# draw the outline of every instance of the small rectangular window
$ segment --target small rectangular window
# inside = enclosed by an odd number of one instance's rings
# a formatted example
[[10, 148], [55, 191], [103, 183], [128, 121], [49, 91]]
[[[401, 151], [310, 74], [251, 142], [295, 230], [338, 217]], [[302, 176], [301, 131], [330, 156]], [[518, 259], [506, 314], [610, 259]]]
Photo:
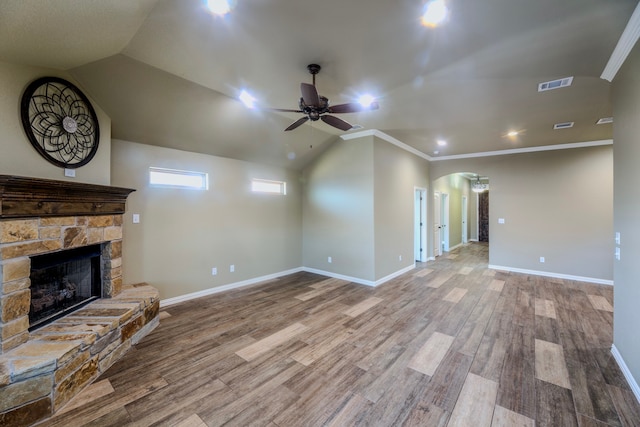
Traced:
[[252, 191], [257, 192], [286, 195], [286, 182], [257, 179], [252, 179]]
[[153, 186], [206, 190], [208, 189], [208, 174], [203, 172], [187, 171], [149, 167], [149, 183]]

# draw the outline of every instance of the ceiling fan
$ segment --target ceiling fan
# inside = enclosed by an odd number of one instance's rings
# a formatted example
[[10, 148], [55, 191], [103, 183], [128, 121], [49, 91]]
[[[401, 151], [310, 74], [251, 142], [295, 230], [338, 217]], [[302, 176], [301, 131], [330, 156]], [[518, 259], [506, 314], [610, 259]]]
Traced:
[[313, 77], [313, 84], [301, 83], [301, 96], [298, 110], [288, 109], [273, 109], [274, 111], [302, 113], [306, 115], [299, 119], [286, 128], [285, 131], [290, 131], [297, 128], [309, 120], [314, 121], [321, 120], [329, 125], [344, 131], [350, 130], [353, 126], [347, 122], [337, 117], [328, 114], [334, 114], [351, 113], [379, 109], [378, 103], [374, 101], [368, 106], [364, 106], [359, 103], [347, 103], [331, 106], [327, 98], [318, 94], [315, 84], [315, 77], [321, 69], [321, 66], [317, 64], [309, 64], [307, 68], [309, 72]]

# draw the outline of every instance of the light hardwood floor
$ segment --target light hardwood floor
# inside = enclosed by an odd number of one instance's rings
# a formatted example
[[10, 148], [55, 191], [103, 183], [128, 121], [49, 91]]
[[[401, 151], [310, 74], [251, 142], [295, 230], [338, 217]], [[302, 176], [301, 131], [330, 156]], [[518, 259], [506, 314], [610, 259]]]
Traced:
[[42, 424], [56, 426], [220, 426], [439, 426], [640, 426], [640, 407], [609, 351], [612, 343], [612, 287], [488, 270], [486, 244], [474, 243], [460, 248], [374, 289], [309, 273], [298, 273], [258, 286], [211, 296], [165, 308], [160, 326], [56, 416]]

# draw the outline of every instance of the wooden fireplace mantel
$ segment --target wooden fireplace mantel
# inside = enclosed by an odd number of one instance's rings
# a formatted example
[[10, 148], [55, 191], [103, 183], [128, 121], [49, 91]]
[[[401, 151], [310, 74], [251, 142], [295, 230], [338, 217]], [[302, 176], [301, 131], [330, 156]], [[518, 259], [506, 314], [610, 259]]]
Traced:
[[5, 175], [0, 175], [0, 219], [12, 219], [42, 217], [96, 215], [124, 214], [125, 210], [125, 205], [128, 195], [135, 190], [126, 188], [34, 178]]

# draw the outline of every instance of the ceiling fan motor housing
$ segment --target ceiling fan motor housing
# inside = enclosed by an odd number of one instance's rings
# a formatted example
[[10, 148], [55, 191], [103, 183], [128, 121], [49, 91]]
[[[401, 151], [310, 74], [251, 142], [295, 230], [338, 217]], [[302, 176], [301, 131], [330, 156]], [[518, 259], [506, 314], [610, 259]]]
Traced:
[[327, 113], [329, 109], [329, 99], [323, 96], [319, 96], [319, 106], [310, 106], [305, 103], [303, 98], [300, 98], [299, 105], [300, 110], [308, 116], [310, 120], [315, 121], [319, 120], [321, 114]]

